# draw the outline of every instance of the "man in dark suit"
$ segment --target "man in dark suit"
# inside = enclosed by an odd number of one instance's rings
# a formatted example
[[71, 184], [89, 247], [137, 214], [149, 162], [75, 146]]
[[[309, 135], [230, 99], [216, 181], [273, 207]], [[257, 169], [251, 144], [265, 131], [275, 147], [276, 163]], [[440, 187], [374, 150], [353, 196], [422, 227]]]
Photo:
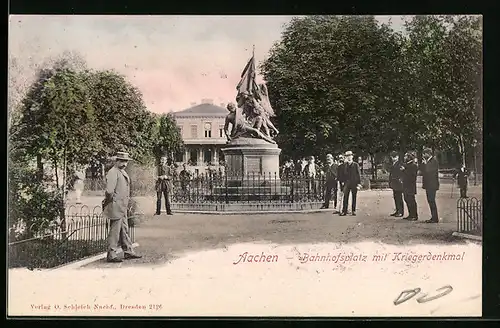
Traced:
[[339, 154], [337, 158], [337, 178], [339, 191], [338, 200], [339, 208], [335, 210], [334, 214], [339, 213], [340, 213], [342, 209], [341, 208], [343, 204], [344, 191], [345, 173], [345, 164], [346, 160], [342, 154]]
[[329, 208], [331, 197], [332, 199], [332, 190], [333, 194], [334, 208], [338, 207], [337, 206], [337, 172], [338, 166], [334, 163], [334, 159], [332, 154], [327, 154], [326, 159], [326, 164], [323, 170], [325, 174], [325, 200], [324, 205], [320, 208], [324, 209]]
[[402, 172], [401, 168], [402, 164], [399, 160], [399, 156], [397, 152], [392, 152], [391, 155], [392, 164], [390, 169], [389, 180], [389, 186], [393, 191], [393, 195], [396, 211], [389, 216], [400, 217], [404, 217], [403, 190]]
[[409, 215], [403, 219], [407, 220], [414, 221], [418, 220], [418, 216], [417, 205], [415, 197], [417, 193], [417, 177], [418, 167], [416, 163], [416, 156], [414, 152], [407, 152], [405, 155], [404, 164], [399, 168], [402, 172], [403, 192], [404, 200], [407, 206]]
[[172, 183], [173, 175], [173, 169], [171, 166], [171, 161], [165, 157], [160, 158], [160, 164], [158, 173], [158, 177], [156, 182], [155, 187], [157, 194], [157, 198], [156, 211], [155, 215], [161, 215], [161, 200], [163, 194], [165, 201], [167, 215], [172, 215], [171, 206], [170, 200], [173, 189], [173, 181]]
[[423, 152], [423, 162], [421, 171], [423, 176], [422, 181], [422, 186], [426, 191], [427, 199], [431, 213], [431, 219], [424, 222], [429, 223], [438, 223], [439, 221], [437, 206], [436, 201], [436, 194], [439, 189], [439, 180], [438, 171], [439, 167], [437, 159], [433, 156], [432, 149], [426, 148]]
[[454, 173], [453, 178], [454, 180], [457, 179], [458, 184], [460, 191], [460, 197], [463, 198], [467, 198], [468, 181], [469, 175], [469, 170], [466, 169], [465, 165], [462, 165], [460, 169], [459, 169]]
[[339, 215], [343, 216], [347, 215], [347, 211], [349, 196], [350, 193], [352, 193], [352, 215], [355, 216], [356, 214], [356, 204], [357, 192], [360, 187], [361, 180], [360, 175], [360, 169], [358, 163], [353, 162], [353, 155], [352, 151], [347, 151], [345, 154], [347, 161], [345, 164], [344, 173], [344, 189], [343, 206], [342, 211]]

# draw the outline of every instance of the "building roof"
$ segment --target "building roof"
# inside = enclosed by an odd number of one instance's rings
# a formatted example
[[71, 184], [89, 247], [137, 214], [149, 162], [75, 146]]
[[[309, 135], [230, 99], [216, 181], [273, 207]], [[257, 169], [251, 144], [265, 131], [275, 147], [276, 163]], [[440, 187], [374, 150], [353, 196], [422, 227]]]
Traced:
[[208, 116], [223, 117], [227, 115], [228, 111], [226, 108], [207, 103], [202, 103], [188, 108], [178, 112], [174, 112], [173, 114], [175, 117], [200, 116]]

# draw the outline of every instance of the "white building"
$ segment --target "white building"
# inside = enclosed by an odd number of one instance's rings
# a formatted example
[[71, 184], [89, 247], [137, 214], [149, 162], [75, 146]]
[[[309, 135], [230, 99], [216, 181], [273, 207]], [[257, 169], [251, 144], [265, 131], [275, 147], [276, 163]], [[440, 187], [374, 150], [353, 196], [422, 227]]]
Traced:
[[215, 169], [219, 169], [221, 160], [224, 160], [221, 148], [225, 145], [227, 140], [224, 131], [224, 126], [225, 118], [228, 113], [225, 104], [214, 105], [212, 99], [203, 99], [200, 104], [192, 103], [191, 107], [173, 114], [180, 129], [182, 138], [185, 145], [185, 152], [176, 156], [176, 162], [180, 165], [186, 163], [190, 171], [195, 172], [204, 173], [209, 165]]

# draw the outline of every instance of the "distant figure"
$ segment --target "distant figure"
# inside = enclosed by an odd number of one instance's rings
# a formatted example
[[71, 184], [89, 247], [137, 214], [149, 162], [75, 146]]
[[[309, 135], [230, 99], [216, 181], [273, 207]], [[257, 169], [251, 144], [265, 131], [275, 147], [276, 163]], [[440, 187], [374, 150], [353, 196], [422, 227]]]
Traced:
[[401, 170], [402, 163], [399, 160], [399, 156], [397, 152], [391, 152], [391, 160], [392, 160], [389, 177], [389, 186], [393, 191], [393, 195], [396, 211], [389, 216], [400, 217], [404, 217], [403, 190], [403, 174]]
[[413, 221], [418, 221], [418, 215], [416, 199], [417, 189], [417, 177], [418, 167], [415, 162], [416, 156], [414, 152], [406, 152], [404, 160], [404, 164], [399, 168], [402, 172], [403, 192], [404, 200], [407, 205], [409, 215], [403, 219]]
[[157, 194], [156, 212], [155, 215], [161, 215], [161, 207], [162, 195], [164, 196], [166, 208], [167, 215], [172, 215], [171, 206], [171, 196], [173, 189], [172, 181], [173, 177], [173, 170], [171, 166], [171, 161], [165, 157], [161, 157], [160, 161], [160, 165], [157, 179], [155, 187]]
[[436, 201], [436, 194], [440, 187], [439, 182], [439, 178], [438, 174], [439, 166], [437, 159], [433, 155], [431, 149], [428, 148], [423, 151], [423, 164], [421, 169], [423, 178], [422, 181], [422, 188], [426, 190], [427, 199], [431, 213], [431, 218], [424, 222], [429, 223], [439, 223], [438, 211]]
[[467, 170], [464, 164], [463, 164], [460, 169], [459, 169], [454, 173], [453, 177], [454, 181], [456, 178], [460, 191], [460, 197], [463, 198], [468, 198], [467, 193], [468, 188], [469, 170]]
[[75, 194], [75, 198], [76, 204], [82, 204], [81, 197], [84, 190], [84, 174], [83, 174], [80, 172], [76, 172], [75, 175], [75, 179], [73, 185], [74, 192]]
[[105, 198], [102, 203], [104, 214], [110, 219], [110, 223], [108, 239], [108, 246], [107, 261], [113, 263], [122, 262], [122, 259], [118, 258], [117, 253], [121, 246], [124, 253], [124, 259], [134, 259], [142, 257], [134, 253], [132, 246], [132, 242], [129, 235], [128, 219], [127, 215], [130, 198], [130, 179], [125, 169], [130, 159], [128, 153], [124, 152], [118, 152], [116, 156], [115, 165], [107, 172], [106, 179], [106, 185]]
[[183, 168], [179, 174], [179, 177], [182, 191], [187, 191], [188, 187], [189, 187], [189, 183], [191, 179], [191, 173], [187, 170], [187, 166], [184, 162], [183, 167]]
[[315, 194], [317, 190], [316, 181], [315, 179], [317, 175], [316, 165], [314, 156], [310, 156], [307, 161], [307, 163], [305, 167], [304, 168], [304, 173], [307, 178], [308, 184], [308, 190], [309, 192], [313, 192]]
[[343, 206], [342, 211], [339, 215], [343, 216], [347, 215], [348, 202], [350, 192], [352, 195], [352, 205], [351, 203], [352, 213], [351, 213], [354, 217], [356, 214], [356, 209], [357, 193], [360, 188], [361, 179], [360, 170], [358, 163], [353, 162], [353, 155], [352, 151], [347, 151], [345, 154], [347, 161], [345, 164], [344, 173], [344, 187]]
[[329, 208], [333, 190], [333, 194], [334, 210], [337, 206], [337, 177], [338, 165], [334, 161], [333, 154], [327, 154], [326, 159], [326, 164], [323, 170], [325, 173], [325, 188], [324, 205], [320, 208], [325, 209]]

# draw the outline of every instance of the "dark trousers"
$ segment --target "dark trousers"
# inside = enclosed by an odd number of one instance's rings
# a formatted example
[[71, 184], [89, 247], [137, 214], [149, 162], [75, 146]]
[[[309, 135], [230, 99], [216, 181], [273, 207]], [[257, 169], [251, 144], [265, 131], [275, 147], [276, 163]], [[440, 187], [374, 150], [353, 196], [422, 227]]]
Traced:
[[431, 213], [431, 220], [438, 220], [438, 213], [436, 201], [436, 190], [427, 190], [426, 188], [426, 193], [427, 199]]
[[463, 198], [467, 198], [467, 189], [468, 189], [467, 185], [463, 185], [465, 186], [460, 186], [460, 197]]
[[343, 192], [344, 192], [343, 199], [343, 206], [342, 213], [347, 213], [349, 194], [352, 193], [352, 202], [351, 206], [352, 212], [356, 212], [356, 205], [357, 191], [358, 191], [356, 186], [352, 186], [348, 184], [345, 184]]
[[393, 196], [395, 204], [396, 212], [396, 213], [401, 214], [403, 215], [404, 213], [403, 194], [403, 193], [404, 192], [400, 191], [393, 190]]
[[327, 208], [329, 208], [330, 201], [332, 197], [332, 193], [333, 194], [334, 208], [336, 208], [337, 204], [337, 191], [338, 191], [337, 187], [337, 183], [335, 181], [335, 184], [327, 184], [325, 187], [325, 199], [324, 206]]
[[406, 204], [408, 209], [409, 215], [408, 217], [413, 218], [418, 218], [417, 205], [416, 201], [415, 196], [414, 194], [410, 194], [404, 193], [404, 200]]
[[157, 199], [156, 210], [156, 214], [160, 214], [161, 213], [161, 209], [162, 193], [165, 199], [166, 211], [169, 215], [171, 213], [170, 194], [171, 193], [167, 190], [162, 190], [164, 191], [157, 191]]

